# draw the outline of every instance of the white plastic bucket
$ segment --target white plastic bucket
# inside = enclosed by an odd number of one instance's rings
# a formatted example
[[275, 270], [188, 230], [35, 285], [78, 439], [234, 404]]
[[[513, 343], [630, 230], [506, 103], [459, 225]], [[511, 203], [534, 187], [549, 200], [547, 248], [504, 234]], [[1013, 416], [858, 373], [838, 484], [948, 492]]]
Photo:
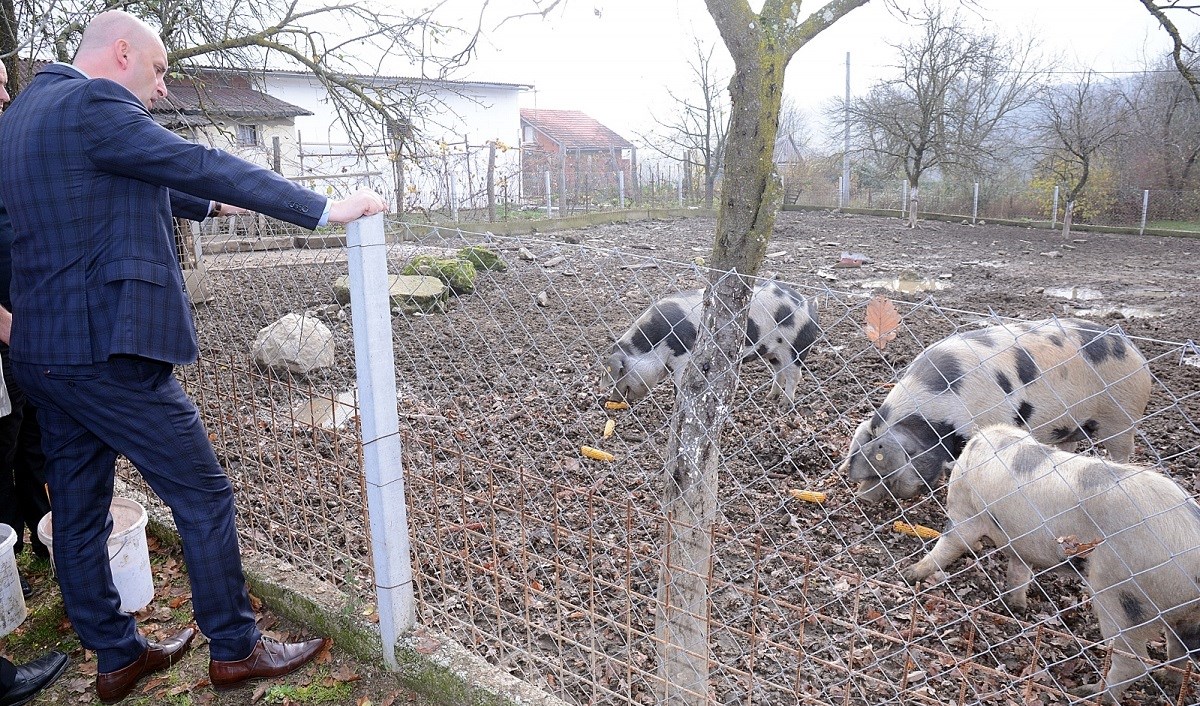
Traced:
[[25, 603], [13, 549], [17, 539], [16, 530], [5, 524], [0, 524], [0, 637], [11, 632], [23, 622], [27, 616], [27, 608]]
[[[145, 529], [148, 521], [146, 510], [137, 502], [129, 499], [114, 497], [110, 510], [113, 526], [107, 545], [113, 581], [120, 595], [121, 600], [120, 609], [131, 614], [143, 608], [153, 600], [154, 588]], [[51, 559], [53, 563], [53, 529], [51, 512], [44, 516], [38, 524], [37, 533], [39, 538], [51, 552]]]

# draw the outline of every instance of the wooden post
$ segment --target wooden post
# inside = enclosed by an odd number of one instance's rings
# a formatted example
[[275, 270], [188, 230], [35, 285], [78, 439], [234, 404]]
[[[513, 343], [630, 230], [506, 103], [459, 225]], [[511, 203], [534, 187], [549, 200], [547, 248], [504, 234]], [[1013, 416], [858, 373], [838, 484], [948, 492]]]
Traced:
[[281, 159], [281, 140], [279, 136], [272, 136], [272, 170], [278, 174], [282, 174]]
[[487, 196], [488, 222], [495, 222], [496, 218], [495, 209], [495, 185], [494, 178], [496, 151], [496, 142], [493, 140], [488, 143], [489, 150], [488, 157], [486, 182]]

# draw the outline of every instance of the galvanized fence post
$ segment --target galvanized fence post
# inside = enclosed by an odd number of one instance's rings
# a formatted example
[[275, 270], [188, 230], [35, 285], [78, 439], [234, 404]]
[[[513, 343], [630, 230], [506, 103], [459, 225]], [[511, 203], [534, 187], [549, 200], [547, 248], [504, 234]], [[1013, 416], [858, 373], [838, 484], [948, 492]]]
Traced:
[[545, 173], [546, 207], [546, 214], [547, 218], [552, 217], [552, 192], [551, 175], [548, 169]]
[[974, 181], [973, 188], [973, 202], [971, 224], [976, 224], [978, 213], [979, 189], [979, 183]]
[[347, 251], [350, 279], [351, 306], [364, 468], [380, 630], [385, 661], [393, 671], [399, 668], [395, 654], [398, 638], [415, 627], [416, 614], [399, 432], [386, 242], [382, 214], [352, 222], [347, 227]]
[[617, 174], [619, 201], [619, 209], [625, 209], [625, 192], [624, 175], [623, 171], [618, 171]]

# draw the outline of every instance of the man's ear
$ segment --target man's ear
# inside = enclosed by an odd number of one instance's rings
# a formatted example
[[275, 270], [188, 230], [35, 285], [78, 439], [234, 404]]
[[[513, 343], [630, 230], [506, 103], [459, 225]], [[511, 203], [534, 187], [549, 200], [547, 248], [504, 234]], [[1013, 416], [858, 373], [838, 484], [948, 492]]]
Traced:
[[128, 69], [130, 61], [129, 56], [131, 49], [129, 42], [124, 39], [118, 39], [114, 44], [115, 57], [117, 62], [121, 69]]

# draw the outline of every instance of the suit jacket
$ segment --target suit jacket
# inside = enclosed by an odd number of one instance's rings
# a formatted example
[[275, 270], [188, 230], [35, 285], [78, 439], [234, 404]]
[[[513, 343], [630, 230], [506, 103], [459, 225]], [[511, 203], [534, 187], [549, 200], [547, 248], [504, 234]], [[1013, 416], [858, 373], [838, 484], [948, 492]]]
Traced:
[[132, 354], [175, 364], [191, 363], [199, 355], [195, 330], [176, 254], [172, 215], [199, 220], [207, 215], [210, 199], [245, 207], [310, 229], [317, 225], [327, 199], [270, 171], [226, 153], [186, 141], [158, 124], [132, 93], [111, 79], [88, 79], [67, 64], [45, 66], [0, 117], [0, 197], [7, 206], [14, 228], [11, 298], [16, 312], [10, 346], [14, 362], [68, 365], [101, 362], [116, 354]]

